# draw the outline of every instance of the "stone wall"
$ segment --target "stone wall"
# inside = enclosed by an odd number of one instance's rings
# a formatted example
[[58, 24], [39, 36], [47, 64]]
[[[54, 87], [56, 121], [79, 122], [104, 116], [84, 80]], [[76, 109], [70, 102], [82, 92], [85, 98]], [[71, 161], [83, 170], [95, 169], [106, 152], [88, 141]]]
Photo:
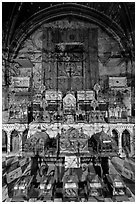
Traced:
[[[99, 78], [104, 81], [108, 76], [117, 76], [126, 75], [126, 71], [130, 72], [129, 63], [126, 68], [125, 62], [120, 58], [120, 51], [121, 53], [120, 47], [117, 41], [113, 37], [109, 35], [99, 27], [95, 25], [83, 22], [72, 22], [66, 25], [66, 18], [61, 24], [60, 21], [44, 25], [32, 34], [29, 39], [26, 40], [22, 46], [22, 49], [20, 49], [18, 57], [29, 57], [33, 64], [34, 65], [33, 70], [33, 85], [35, 90], [38, 90], [43, 82], [44, 77], [43, 75], [45, 70], [46, 76], [46, 84], [49, 80], [49, 89], [50, 88], [56, 88], [56, 84], [52, 87], [51, 86], [52, 83], [51, 76], [46, 75], [48, 74], [52, 66], [54, 71], [52, 74], [53, 78], [56, 69], [56, 65], [55, 56], [49, 56], [49, 55], [45, 58], [43, 54], [47, 49], [49, 53], [54, 52], [54, 39], [52, 39], [52, 34], [48, 40], [46, 35], [45, 37], [45, 32], [47, 28], [50, 28], [51, 32], [58, 29], [59, 30], [71, 28], [72, 31], [79, 32], [79, 28], [85, 32], [84, 41], [81, 43], [85, 43], [86, 53], [88, 47], [92, 45], [92, 48], [94, 39], [87, 37], [92, 35], [92, 29], [93, 29], [98, 31], [98, 45], [97, 43], [98, 49], [98, 64], [93, 70], [93, 59], [90, 63], [90, 56], [92, 56], [94, 52], [84, 57], [89, 58], [85, 62], [85, 68], [87, 71], [88, 67], [86, 66], [90, 66], [90, 71], [86, 74], [85, 70], [85, 83], [90, 83], [91, 79], [93, 84], [91, 87], [89, 84], [85, 85], [85, 88], [92, 88], [95, 83], [92, 77]], [[21, 75], [29, 75], [28, 70], [23, 67], [20, 72]], [[52, 44], [52, 49], [46, 47]], [[89, 27], [91, 29], [91, 33], [88, 31]], [[91, 74], [91, 78], [89, 81], [88, 78]], [[98, 73], [94, 73], [98, 68]], [[84, 30], [87, 26], [88, 30]], [[70, 34], [74, 34], [74, 32], [70, 32]], [[64, 39], [67, 38], [63, 36]], [[85, 41], [89, 38], [87, 42]], [[47, 41], [46, 43], [45, 38]], [[94, 48], [95, 49], [96, 44]], [[49, 79], [50, 77], [50, 82]]]

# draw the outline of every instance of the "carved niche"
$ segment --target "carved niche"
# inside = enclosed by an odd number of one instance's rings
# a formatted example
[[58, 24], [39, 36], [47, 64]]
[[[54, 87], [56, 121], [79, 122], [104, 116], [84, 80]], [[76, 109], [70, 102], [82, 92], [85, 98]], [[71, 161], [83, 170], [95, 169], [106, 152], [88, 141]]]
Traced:
[[75, 111], [76, 107], [76, 99], [74, 95], [70, 93], [68, 93], [63, 99], [63, 109], [74, 109]]
[[63, 99], [63, 109], [65, 122], [68, 124], [70, 124], [74, 123], [74, 116], [76, 112], [76, 99], [74, 95], [70, 93], [68, 93]]

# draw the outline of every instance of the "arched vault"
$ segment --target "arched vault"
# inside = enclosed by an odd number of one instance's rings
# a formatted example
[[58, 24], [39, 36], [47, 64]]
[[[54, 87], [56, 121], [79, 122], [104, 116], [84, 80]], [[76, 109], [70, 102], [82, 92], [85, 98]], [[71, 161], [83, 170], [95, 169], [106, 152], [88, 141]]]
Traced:
[[95, 24], [103, 28], [104, 29], [119, 42], [120, 46], [123, 51], [127, 45], [127, 39], [122, 28], [114, 21], [108, 16], [104, 14], [98, 10], [95, 9], [81, 4], [72, 3], [68, 3], [66, 4], [58, 4], [54, 6], [50, 7], [49, 7], [38, 12], [31, 16], [30, 18], [23, 22], [15, 32], [12, 39], [10, 49], [12, 49], [12, 54], [11, 58], [14, 58], [18, 52], [23, 41], [42, 25], [46, 23], [49, 23], [66, 17], [70, 19], [76, 18], [80, 20], [83, 20], [87, 22]]

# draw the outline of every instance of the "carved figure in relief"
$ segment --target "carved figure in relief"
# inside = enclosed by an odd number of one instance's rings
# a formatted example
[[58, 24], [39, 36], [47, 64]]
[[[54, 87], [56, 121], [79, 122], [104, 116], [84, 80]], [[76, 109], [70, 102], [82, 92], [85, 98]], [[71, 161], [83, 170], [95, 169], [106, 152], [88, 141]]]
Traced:
[[66, 123], [70, 124], [74, 123], [74, 116], [72, 115], [66, 115]]
[[44, 110], [43, 113], [43, 120], [45, 121], [49, 120], [47, 121], [50, 121], [50, 116], [48, 112], [49, 111]]
[[111, 107], [109, 109], [109, 116], [111, 117], [115, 117], [115, 114], [114, 109], [115, 108]]
[[76, 107], [76, 99], [72, 94], [68, 94], [64, 97], [63, 102], [63, 107]]
[[115, 117], [117, 118], [121, 118], [121, 111], [120, 110], [122, 109], [118, 106], [116, 106], [115, 111]]

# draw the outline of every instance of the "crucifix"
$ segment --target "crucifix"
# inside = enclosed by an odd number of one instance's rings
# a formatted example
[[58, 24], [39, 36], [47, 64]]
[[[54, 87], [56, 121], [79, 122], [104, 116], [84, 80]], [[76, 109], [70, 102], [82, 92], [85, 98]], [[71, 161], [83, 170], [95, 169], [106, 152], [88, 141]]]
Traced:
[[102, 131], [104, 131], [104, 126], [102, 124], [101, 129], [102, 127]]
[[72, 75], [74, 72], [74, 67], [73, 67], [71, 62], [68, 62], [66, 65], [66, 70], [68, 77], [68, 90], [71, 90], [72, 88]]

